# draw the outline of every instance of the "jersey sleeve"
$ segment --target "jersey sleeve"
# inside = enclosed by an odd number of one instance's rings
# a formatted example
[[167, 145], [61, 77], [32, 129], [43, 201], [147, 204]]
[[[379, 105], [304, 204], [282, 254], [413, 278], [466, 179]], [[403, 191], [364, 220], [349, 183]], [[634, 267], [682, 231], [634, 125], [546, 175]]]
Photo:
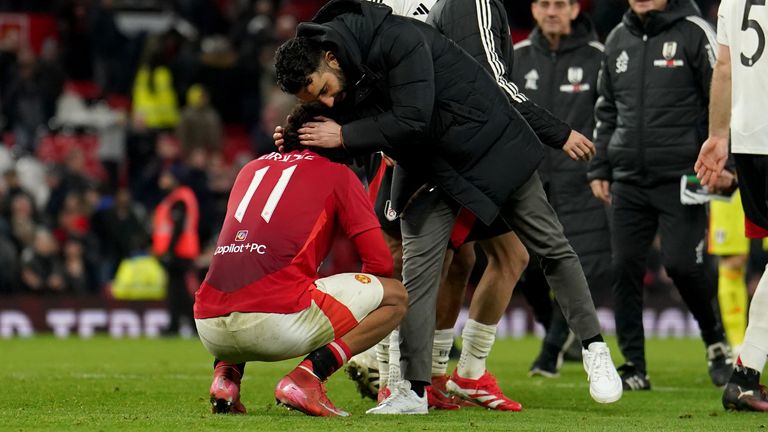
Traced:
[[729, 5], [729, 1], [721, 1], [718, 11], [717, 28], [717, 42], [722, 45], [729, 46], [729, 39], [726, 25], [728, 18], [728, 14], [727, 5]]
[[393, 10], [393, 14], [403, 16], [407, 12], [404, 10], [405, 6], [404, 4], [404, 0], [373, 0], [374, 3], [380, 3], [389, 6]]
[[344, 168], [343, 178], [335, 194], [337, 215], [339, 224], [348, 238], [351, 238], [367, 230], [380, 228], [380, 225], [373, 211], [371, 202], [364, 189], [362, 184], [350, 169]]
[[379, 276], [391, 277], [393, 269], [393, 260], [380, 229], [380, 225], [373, 212], [372, 206], [360, 182], [350, 169], [346, 169], [345, 177], [337, 197], [337, 217], [342, 229], [348, 238], [352, 240], [363, 264], [361, 271]]

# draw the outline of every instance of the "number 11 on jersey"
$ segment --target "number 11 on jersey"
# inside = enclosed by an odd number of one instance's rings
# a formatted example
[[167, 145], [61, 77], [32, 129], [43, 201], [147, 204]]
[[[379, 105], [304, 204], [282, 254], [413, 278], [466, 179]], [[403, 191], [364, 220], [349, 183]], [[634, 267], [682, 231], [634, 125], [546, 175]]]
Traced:
[[[282, 196], [297, 166], [295, 165], [283, 170], [279, 179], [273, 188], [261, 212], [261, 216], [268, 224], [274, 212], [274, 211]], [[254, 194], [258, 188], [270, 167], [264, 167], [254, 172], [254, 175], [246, 192], [240, 202], [237, 208], [234, 216], [237, 221], [241, 223], [250, 202]]]

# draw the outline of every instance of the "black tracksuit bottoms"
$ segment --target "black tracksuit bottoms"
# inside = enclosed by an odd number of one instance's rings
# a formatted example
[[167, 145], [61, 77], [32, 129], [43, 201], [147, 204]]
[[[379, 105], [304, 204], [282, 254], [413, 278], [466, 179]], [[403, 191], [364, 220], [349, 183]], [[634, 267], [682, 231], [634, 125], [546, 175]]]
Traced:
[[626, 360], [632, 363], [641, 371], [646, 372], [643, 319], [643, 279], [649, 250], [657, 232], [660, 236], [663, 266], [698, 323], [704, 341], [707, 345], [725, 340], [716, 305], [717, 298], [714, 283], [706, 274], [703, 262], [705, 232], [707, 223], [706, 207], [702, 205], [683, 205], [680, 201], [680, 189], [679, 180], [651, 187], [643, 187], [614, 181], [611, 188], [613, 212], [612, 259], [616, 330], [621, 350]]

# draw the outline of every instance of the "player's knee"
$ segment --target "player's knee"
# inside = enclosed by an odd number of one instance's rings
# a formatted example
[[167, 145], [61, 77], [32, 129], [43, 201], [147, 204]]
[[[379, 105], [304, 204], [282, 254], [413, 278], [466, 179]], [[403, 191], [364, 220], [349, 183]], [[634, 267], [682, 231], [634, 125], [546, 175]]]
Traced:
[[488, 265], [492, 266], [519, 274], [527, 267], [529, 260], [529, 254], [524, 246], [514, 233], [509, 233], [487, 240], [482, 243], [483, 249], [487, 256], [488, 260]]
[[405, 315], [408, 303], [408, 293], [401, 281], [394, 279], [387, 279], [383, 281], [384, 291], [384, 297], [382, 301], [382, 305], [392, 306], [398, 322]]
[[473, 268], [476, 261], [476, 257], [474, 249], [474, 243], [470, 243], [463, 246], [459, 249], [458, 253], [455, 254], [451, 265], [460, 270], [466, 272], [470, 272]]

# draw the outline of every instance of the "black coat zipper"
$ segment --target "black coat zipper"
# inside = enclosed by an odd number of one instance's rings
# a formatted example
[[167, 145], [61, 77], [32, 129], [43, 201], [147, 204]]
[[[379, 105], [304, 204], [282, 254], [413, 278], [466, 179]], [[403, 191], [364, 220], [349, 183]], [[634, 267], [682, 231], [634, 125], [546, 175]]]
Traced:
[[642, 39], [642, 61], [640, 67], [640, 82], [639, 93], [638, 130], [637, 138], [638, 140], [638, 150], [639, 156], [638, 160], [640, 167], [640, 182], [642, 183], [647, 174], [645, 156], [646, 158], [646, 150], [643, 135], [644, 137], [645, 121], [644, 113], [645, 85], [645, 75], [647, 64], [647, 42], [648, 38], [647, 34], [643, 34]]

